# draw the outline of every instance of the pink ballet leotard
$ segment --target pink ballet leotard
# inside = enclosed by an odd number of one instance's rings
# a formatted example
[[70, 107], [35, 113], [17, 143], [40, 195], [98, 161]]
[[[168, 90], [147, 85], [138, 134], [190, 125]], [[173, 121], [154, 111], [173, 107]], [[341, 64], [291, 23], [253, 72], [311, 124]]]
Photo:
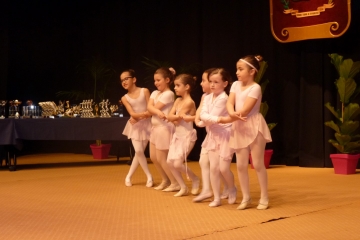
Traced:
[[247, 117], [246, 121], [236, 120], [238, 121], [233, 122], [229, 144], [230, 148], [233, 150], [235, 150], [248, 147], [255, 139], [260, 131], [267, 143], [272, 141], [270, 132], [266, 122], [264, 118], [261, 113], [259, 113], [262, 98], [261, 89], [260, 85], [256, 83], [252, 85], [245, 90], [241, 91], [241, 87], [242, 83], [239, 81], [233, 83], [230, 92], [236, 93], [235, 102], [235, 111], [241, 110], [247, 97], [255, 98], [257, 101], [253, 108], [249, 113]]
[[[145, 118], [147, 119], [142, 119], [137, 122], [138, 123], [132, 124], [128, 121], [125, 127], [124, 126], [123, 134], [127, 136], [129, 140], [130, 139], [141, 141], [144, 140], [149, 140], [150, 136], [151, 127], [151, 123], [150, 118]], [[127, 93], [125, 96], [128, 102], [131, 106], [134, 112], [137, 113], [145, 112], [147, 109], [147, 103], [144, 92], [144, 88], [141, 88], [139, 96], [135, 99], [129, 97]]]
[[[151, 119], [152, 126], [151, 130], [150, 139], [150, 143], [154, 144], [156, 149], [163, 150], [168, 150], [174, 129], [174, 125], [168, 122], [161, 119], [156, 115], [153, 115]], [[151, 97], [156, 105], [158, 101], [166, 105], [160, 110], [166, 115], [168, 115], [174, 103], [174, 93], [169, 90], [162, 92], [156, 90], [151, 93], [150, 99]]]

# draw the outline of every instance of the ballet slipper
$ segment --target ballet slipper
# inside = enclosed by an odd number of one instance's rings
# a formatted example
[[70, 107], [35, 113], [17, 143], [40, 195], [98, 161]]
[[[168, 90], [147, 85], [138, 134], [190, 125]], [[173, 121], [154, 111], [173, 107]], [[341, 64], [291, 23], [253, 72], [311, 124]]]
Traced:
[[230, 204], [234, 204], [236, 201], [237, 190], [235, 186], [234, 189], [231, 191], [229, 191], [228, 202]]
[[151, 187], [153, 186], [153, 181], [154, 180], [151, 179], [147, 180], [146, 187], [150, 188]]
[[215, 200], [210, 203], [209, 206], [210, 207], [216, 207], [221, 206], [221, 200], [219, 199], [220, 200]]
[[166, 188], [169, 184], [168, 182], [164, 181], [162, 182], [160, 182], [162, 183], [153, 189], [157, 190], [162, 190]]
[[130, 187], [132, 186], [131, 180], [129, 179], [125, 179], [125, 186]]
[[178, 191], [182, 188], [177, 184], [172, 184], [166, 188], [161, 191], [165, 192], [173, 192]]
[[268, 209], [269, 205], [269, 201], [267, 200], [265, 203], [263, 200], [263, 203], [260, 199], [258, 206], [257, 207], [258, 210], [264, 210]]
[[199, 178], [196, 178], [196, 179], [192, 181], [192, 188], [191, 193], [192, 195], [196, 195], [199, 194], [199, 188], [200, 182]]
[[174, 195], [175, 197], [179, 197], [188, 195], [188, 191], [189, 192], [187, 187], [183, 188], [181, 188], [179, 192]]
[[210, 192], [205, 192], [207, 193], [201, 193], [196, 197], [193, 199], [193, 202], [200, 202], [204, 200], [213, 196], [214, 195]]
[[239, 210], [243, 210], [247, 208], [251, 203], [251, 198], [245, 201], [243, 200], [239, 206], [236, 208]]
[[228, 189], [224, 189], [220, 197], [220, 199], [227, 199], [229, 195], [229, 190]]

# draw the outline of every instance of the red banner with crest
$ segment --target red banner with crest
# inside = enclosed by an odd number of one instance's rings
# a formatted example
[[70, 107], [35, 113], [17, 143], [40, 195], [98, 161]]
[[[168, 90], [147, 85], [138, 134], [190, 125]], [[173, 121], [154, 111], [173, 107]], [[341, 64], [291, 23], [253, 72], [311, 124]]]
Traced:
[[270, 7], [271, 29], [273, 36], [280, 42], [290, 42], [310, 39], [329, 38], [339, 37], [345, 33], [349, 26], [351, 19], [351, 0], [270, 0]]

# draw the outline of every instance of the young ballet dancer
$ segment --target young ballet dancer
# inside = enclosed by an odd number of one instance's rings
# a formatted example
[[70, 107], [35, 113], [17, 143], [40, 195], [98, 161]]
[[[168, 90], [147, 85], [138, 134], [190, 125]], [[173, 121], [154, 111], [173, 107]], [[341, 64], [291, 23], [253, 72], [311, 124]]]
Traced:
[[147, 105], [150, 94], [149, 90], [145, 88], [136, 87], [136, 78], [135, 71], [131, 69], [123, 71], [120, 75], [120, 80], [123, 88], [129, 92], [120, 99], [130, 115], [130, 118], [123, 131], [123, 134], [127, 136], [132, 142], [135, 152], [135, 154], [129, 171], [125, 179], [125, 186], [132, 186], [131, 178], [138, 166], [140, 165], [147, 177], [146, 187], [153, 187], [153, 181], [152, 176], [148, 168], [147, 161], [144, 152], [150, 137], [150, 128], [151, 130], [150, 114], [147, 110]]
[[170, 89], [170, 84], [173, 80], [175, 75], [175, 70], [171, 68], [169, 69], [164, 67], [157, 69], [154, 75], [154, 83], [157, 89], [151, 93], [148, 105], [148, 110], [152, 115], [151, 121], [152, 125], [150, 136], [150, 157], [161, 176], [162, 182], [154, 189], [164, 191], [166, 192], [179, 191], [180, 187], [176, 180], [172, 174], [170, 168], [167, 163], [168, 152], [174, 129], [174, 125], [167, 120], [167, 116], [174, 103], [174, 94]]
[[179, 192], [174, 195], [176, 197], [184, 196], [188, 194], [188, 189], [182, 176], [182, 173], [186, 174], [192, 181], [192, 188], [191, 192], [193, 195], [197, 195], [199, 191], [199, 186], [200, 180], [187, 166], [186, 161], [188, 155], [194, 146], [197, 136], [196, 131], [193, 127], [193, 122], [195, 118], [196, 108], [195, 104], [190, 95], [190, 91], [195, 87], [195, 78], [188, 74], [182, 74], [177, 76], [174, 82], [175, 87], [174, 88], [175, 92], [178, 97], [169, 113], [167, 119], [175, 124], [175, 131], [170, 145], [167, 162], [170, 167], [171, 171], [179, 184], [181, 188]]
[[[229, 145], [236, 153], [238, 175], [243, 196], [241, 204], [236, 208], [240, 210], [246, 209], [251, 203], [249, 184], [248, 169], [249, 153], [251, 150], [252, 161], [256, 171], [261, 191], [261, 195], [257, 209], [264, 210], [268, 208], [269, 204], [267, 180], [267, 174], [264, 162], [264, 153], [266, 143], [272, 141], [270, 132], [263, 116], [259, 113], [262, 96], [261, 87], [253, 80], [260, 68], [259, 62], [262, 61], [262, 57], [249, 55], [239, 60], [236, 65], [236, 73], [238, 81], [233, 84], [231, 88], [227, 104], [227, 109], [230, 116], [234, 121], [232, 127]], [[230, 122], [225, 118], [220, 118], [218, 122]]]
[[221, 205], [220, 186], [220, 175], [222, 174], [228, 186], [229, 192], [228, 201], [230, 205], [236, 202], [236, 188], [234, 184], [234, 178], [230, 168], [232, 157], [228, 143], [230, 135], [231, 124], [219, 124], [217, 121], [220, 116], [228, 116], [228, 113], [226, 109], [226, 104], [228, 96], [225, 91], [225, 89], [231, 82], [231, 77], [229, 73], [223, 69], [220, 68], [210, 72], [209, 79], [211, 94], [204, 97], [204, 100], [200, 115], [201, 120], [198, 124], [198, 126], [208, 125], [208, 133], [202, 145], [208, 152], [210, 164], [210, 180], [214, 196], [214, 200], [208, 205], [211, 207], [216, 207]]
[[[208, 152], [205, 148], [201, 148], [200, 157], [199, 162], [201, 170], [202, 178], [202, 189], [200, 194], [193, 199], [193, 202], [200, 202], [213, 196], [210, 184], [210, 165], [209, 161]], [[208, 78], [209, 74], [217, 68], [211, 68], [204, 71], [202, 75], [202, 80], [200, 84], [204, 93], [202, 96], [201, 101], [198, 108], [196, 112], [195, 123], [197, 126], [200, 121], [200, 115], [201, 109], [203, 105], [203, 101], [204, 97], [211, 93], [210, 85]], [[221, 174], [222, 181], [224, 184], [223, 192], [220, 198], [225, 200], [228, 196], [228, 189], [222, 175]], [[208, 132], [208, 128], [206, 126], [206, 132]]]

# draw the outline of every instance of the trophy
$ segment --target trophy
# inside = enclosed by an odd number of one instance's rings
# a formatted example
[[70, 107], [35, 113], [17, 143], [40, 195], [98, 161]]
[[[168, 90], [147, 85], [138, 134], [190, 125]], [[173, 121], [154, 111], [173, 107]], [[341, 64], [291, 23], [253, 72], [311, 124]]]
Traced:
[[95, 107], [95, 116], [98, 117], [99, 117], [99, 113], [98, 115], [99, 111], [99, 108], [98, 104], [95, 104], [94, 109]]
[[0, 100], [0, 119], [4, 119], [5, 117], [5, 106], [7, 102], [6, 100]]
[[18, 100], [14, 100], [9, 102], [10, 103], [9, 110], [9, 118], [19, 118], [19, 106], [22, 102]]
[[52, 116], [56, 115], [56, 113], [57, 107], [55, 103], [51, 101], [51, 102], [50, 101], [46, 102], [39, 102], [39, 104], [42, 110], [41, 115], [44, 117], [54, 117]]
[[119, 114], [116, 112], [118, 110], [118, 106], [116, 105], [112, 105], [110, 106], [111, 116], [115, 116]]
[[99, 104], [101, 108], [100, 113], [100, 117], [102, 118], [106, 118], [111, 117], [111, 116], [108, 111], [109, 110], [108, 106], [110, 103], [108, 99], [107, 98], [105, 102], [104, 98], [100, 104], [99, 102]]
[[23, 106], [22, 109], [22, 118], [38, 118], [40, 114], [39, 111], [39, 106], [34, 106], [32, 100], [27, 100], [26, 102], [27, 106]]

